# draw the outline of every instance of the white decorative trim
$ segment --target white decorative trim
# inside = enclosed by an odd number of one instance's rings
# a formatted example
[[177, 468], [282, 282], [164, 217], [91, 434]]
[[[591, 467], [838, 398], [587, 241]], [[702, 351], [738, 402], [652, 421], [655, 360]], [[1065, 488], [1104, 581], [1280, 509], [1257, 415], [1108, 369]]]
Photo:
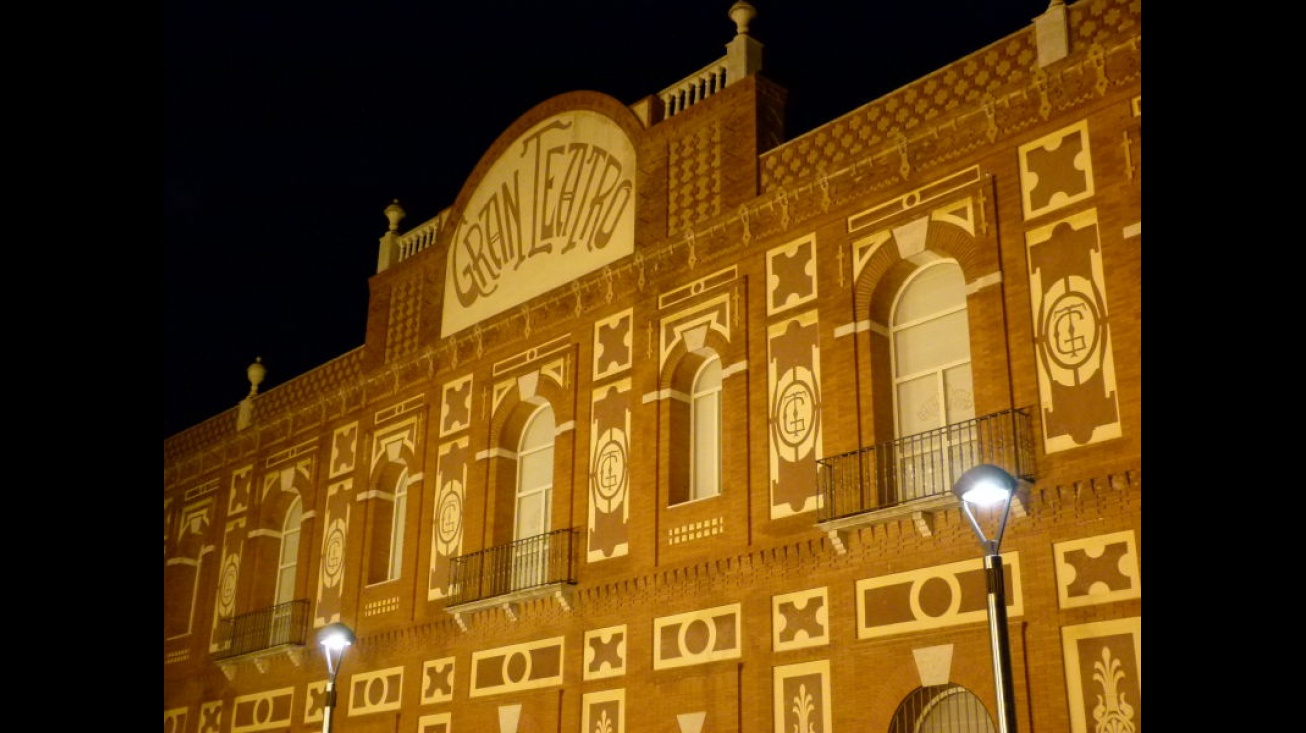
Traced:
[[834, 332], [834, 336], [838, 338], [855, 333], [863, 332], [871, 329], [871, 323], [868, 319], [849, 323], [835, 328]]
[[1002, 281], [1002, 274], [999, 270], [994, 272], [980, 277], [966, 285], [966, 291], [967, 295], [971, 295], [983, 289], [993, 285], [999, 285]]

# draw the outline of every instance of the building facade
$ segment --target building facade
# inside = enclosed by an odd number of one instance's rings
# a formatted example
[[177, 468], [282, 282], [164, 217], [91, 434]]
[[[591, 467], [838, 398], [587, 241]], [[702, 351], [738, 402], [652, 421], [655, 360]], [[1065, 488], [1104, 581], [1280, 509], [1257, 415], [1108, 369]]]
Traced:
[[164, 440], [164, 733], [322, 730], [328, 673], [316, 632], [341, 621], [357, 634], [340, 667], [333, 728], [354, 733], [997, 731], [984, 550], [952, 489], [966, 469], [992, 463], [1020, 480], [1000, 544], [1015, 720], [1019, 731], [1136, 731], [1141, 725], [1141, 5], [1127, 0], [1055, 1], [1026, 28], [793, 140], [784, 140], [785, 90], [766, 78], [747, 2], [729, 8], [737, 29], [723, 59], [632, 105], [593, 91], [548, 98], [515, 121], [488, 149], [450, 208], [407, 230], [399, 203], [386, 209], [364, 345], [262, 394], [260, 364], [250, 366], [251, 395], [235, 408]]

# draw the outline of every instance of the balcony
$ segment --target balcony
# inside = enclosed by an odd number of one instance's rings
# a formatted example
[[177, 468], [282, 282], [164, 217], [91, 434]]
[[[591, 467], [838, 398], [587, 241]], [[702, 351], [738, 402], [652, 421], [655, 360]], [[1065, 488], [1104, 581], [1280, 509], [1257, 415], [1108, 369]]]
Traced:
[[[1034, 481], [1034, 440], [1028, 408], [1017, 408], [987, 415], [908, 437], [817, 460], [817, 487], [819, 492], [818, 527], [827, 532], [838, 553], [845, 552], [845, 532], [860, 527], [891, 522], [910, 516], [921, 535], [930, 536], [933, 531], [933, 513], [957, 506], [959, 500], [950, 492], [955, 479], [974, 465], [990, 463], [1003, 468], [1024, 483]], [[1012, 511], [1019, 516], [1024, 512], [1024, 492], [1020, 490]]]
[[301, 599], [221, 620], [215, 632], [215, 649], [211, 657], [222, 666], [229, 679], [234, 675], [234, 663], [246, 659], [253, 661], [261, 672], [265, 672], [268, 657], [284, 653], [298, 666], [308, 637], [309, 601]]
[[575, 548], [577, 533], [575, 529], [563, 529], [451, 558], [450, 596], [445, 610], [453, 615], [461, 628], [466, 629], [465, 614], [493, 607], [502, 608], [511, 620], [516, 620], [518, 603], [536, 598], [553, 596], [566, 610], [570, 610], [570, 588], [576, 584]]

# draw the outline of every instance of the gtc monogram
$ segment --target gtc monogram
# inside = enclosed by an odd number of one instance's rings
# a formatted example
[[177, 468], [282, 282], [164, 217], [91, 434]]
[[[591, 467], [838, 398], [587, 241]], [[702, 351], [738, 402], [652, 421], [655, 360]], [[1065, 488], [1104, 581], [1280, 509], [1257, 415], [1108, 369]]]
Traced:
[[1080, 303], [1057, 309], [1053, 314], [1052, 332], [1053, 336], [1052, 343], [1060, 356], [1074, 358], [1086, 350], [1087, 343], [1084, 337], [1076, 333], [1075, 324], [1086, 317], [1084, 304]]
[[791, 444], [797, 442], [807, 430], [810, 423], [811, 405], [810, 393], [804, 384], [795, 383], [790, 385], [780, 399], [782, 419], [781, 423], [783, 432], [790, 438]]
[[1065, 368], [1073, 368], [1087, 359], [1096, 348], [1100, 326], [1094, 306], [1080, 293], [1071, 291], [1066, 293], [1055, 302], [1048, 315], [1048, 342], [1055, 359]]
[[781, 375], [776, 388], [772, 418], [777, 447], [788, 461], [797, 461], [809, 454], [814, 448], [819, 406], [818, 398], [815, 392], [815, 376], [811, 370], [802, 366], [797, 366]]
[[1055, 283], [1048, 294], [1043, 317], [1047, 358], [1063, 371], [1063, 383], [1072, 384], [1081, 383], [1097, 371], [1100, 354], [1103, 324], [1092, 283], [1083, 278], [1072, 276]]
[[603, 437], [605, 441], [596, 456], [594, 480], [597, 500], [605, 512], [611, 511], [621, 500], [624, 494], [627, 474], [626, 455], [624, 443], [624, 434], [616, 430], [607, 432]]
[[455, 480], [447, 483], [440, 501], [440, 505], [438, 510], [440, 539], [447, 543], [452, 541], [457, 535], [461, 527], [462, 515], [461, 499], [462, 491], [461, 483]]

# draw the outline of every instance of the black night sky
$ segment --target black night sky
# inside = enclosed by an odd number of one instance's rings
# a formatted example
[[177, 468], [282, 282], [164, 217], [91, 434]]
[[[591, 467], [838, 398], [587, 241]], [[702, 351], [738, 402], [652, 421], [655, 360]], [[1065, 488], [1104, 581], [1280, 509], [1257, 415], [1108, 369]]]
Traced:
[[[606, 93], [627, 104], [653, 94], [722, 56], [736, 29], [727, 14], [733, 0], [435, 2], [431, 0], [279, 0], [265, 3], [164, 0], [165, 438], [236, 405], [249, 391], [244, 369], [259, 355], [267, 369], [263, 392], [363, 345], [369, 280], [376, 270], [378, 239], [388, 226], [382, 210], [395, 198], [408, 210], [402, 231], [427, 220], [452, 203], [480, 156], [517, 117], [554, 95], [582, 89]], [[749, 31], [764, 47], [763, 74], [788, 89], [787, 137], [800, 135], [1023, 28], [1047, 7], [1046, 0], [935, 0], [928, 2], [750, 0], [759, 12]]]

